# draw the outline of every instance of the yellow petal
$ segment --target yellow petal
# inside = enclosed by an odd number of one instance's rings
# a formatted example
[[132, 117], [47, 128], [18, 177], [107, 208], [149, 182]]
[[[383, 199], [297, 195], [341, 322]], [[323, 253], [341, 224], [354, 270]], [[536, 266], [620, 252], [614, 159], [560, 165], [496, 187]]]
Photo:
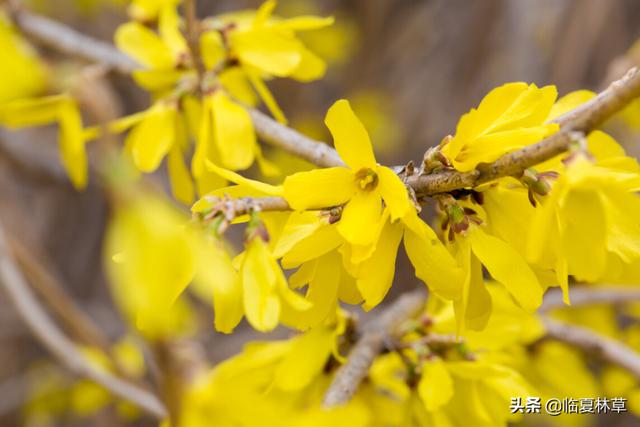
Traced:
[[277, 0], [268, 0], [263, 2], [260, 6], [256, 12], [252, 26], [254, 27], [258, 27], [265, 24], [271, 17], [275, 8], [277, 5]]
[[465, 326], [471, 330], [480, 331], [485, 329], [489, 320], [492, 310], [492, 299], [483, 279], [482, 266], [475, 255], [470, 255], [468, 278], [466, 284], [466, 290], [467, 294], [465, 299], [466, 305], [464, 318]]
[[235, 170], [248, 168], [253, 162], [254, 158], [254, 146], [257, 142], [252, 122], [248, 112], [241, 106], [233, 102], [222, 91], [218, 91], [213, 96], [213, 121], [215, 140], [220, 156], [220, 161], [225, 167]]
[[365, 309], [370, 309], [376, 306], [384, 299], [392, 284], [394, 276], [396, 259], [398, 246], [402, 237], [402, 232], [403, 226], [399, 223], [392, 223], [387, 221], [382, 231], [375, 250], [369, 259], [363, 262], [357, 280], [357, 287], [365, 302]]
[[324, 327], [320, 327], [302, 335], [295, 337], [290, 350], [280, 363], [274, 374], [274, 386], [281, 390], [289, 392], [294, 392], [301, 391], [320, 375], [331, 353], [334, 338], [331, 329]]
[[176, 85], [180, 79], [189, 74], [194, 74], [190, 71], [180, 70], [153, 69], [149, 70], [134, 70], [132, 76], [136, 83], [141, 87], [149, 91], [160, 91], [169, 89]]
[[195, 192], [194, 185], [188, 169], [185, 164], [182, 152], [176, 143], [171, 149], [169, 153], [167, 165], [172, 191], [177, 200], [181, 201], [182, 203], [189, 204], [193, 203]]
[[382, 208], [380, 195], [375, 191], [357, 191], [343, 209], [342, 216], [337, 226], [338, 230], [347, 242], [352, 244], [365, 246], [371, 243], [375, 237], [372, 231], [378, 227], [382, 217]]
[[209, 70], [213, 69], [225, 59], [226, 53], [220, 32], [216, 31], [207, 31], [202, 33], [200, 40], [200, 47], [204, 64], [207, 69]]
[[606, 214], [603, 204], [598, 194], [592, 191], [570, 191], [564, 200], [560, 215], [567, 220], [562, 222], [561, 236], [562, 253], [566, 256], [568, 264], [568, 270], [570, 274], [575, 275], [578, 280], [589, 281], [597, 281], [604, 272], [606, 267], [606, 251], [607, 247], [606, 240], [608, 232]]
[[219, 242], [204, 242], [199, 252], [200, 256], [200, 264], [194, 282], [194, 290], [203, 298], [213, 301], [215, 325], [216, 330], [225, 333], [231, 333], [240, 321], [243, 315], [243, 304], [242, 289], [239, 276], [232, 266], [231, 259]]
[[342, 99], [334, 103], [328, 111], [325, 119], [325, 123], [329, 129], [333, 137], [335, 147], [343, 161], [352, 169], [356, 171], [362, 168], [375, 168], [376, 162], [371, 142], [368, 133], [361, 122], [356, 116], [347, 100]]
[[486, 233], [480, 228], [476, 228], [468, 233], [473, 252], [486, 268], [493, 278], [502, 283], [524, 309], [531, 312], [535, 311], [541, 304], [543, 291], [535, 274], [521, 256], [516, 251], [503, 241]]
[[461, 297], [464, 274], [462, 270], [455, 260], [440, 241], [433, 230], [416, 215], [415, 211], [410, 211], [403, 221], [412, 223], [405, 229], [404, 240], [404, 246], [408, 256], [415, 270], [415, 275], [427, 285], [429, 289], [441, 297], [450, 300], [455, 300]]
[[222, 168], [207, 160], [206, 159], [205, 163], [208, 170], [225, 179], [239, 185], [244, 186], [263, 194], [274, 196], [281, 196], [284, 192], [282, 186], [277, 186], [246, 178], [235, 172]]
[[68, 96], [62, 95], [58, 95], [49, 97], [20, 99], [0, 104], [0, 124], [10, 128], [18, 128], [28, 126], [38, 126], [48, 124], [57, 120], [59, 107], [68, 99]]
[[70, 100], [61, 106], [59, 113], [60, 127], [59, 141], [62, 161], [73, 184], [78, 189], [82, 189], [87, 186], [88, 164], [82, 128], [82, 120], [77, 107], [74, 101]]
[[260, 76], [255, 72], [247, 68], [246, 71], [247, 76], [261, 99], [275, 119], [280, 123], [287, 124], [287, 120], [285, 116], [271, 92]]
[[249, 79], [243, 68], [236, 66], [227, 68], [218, 74], [218, 78], [223, 88], [230, 94], [232, 98], [240, 102], [249, 106], [256, 106], [258, 102], [258, 99]]
[[273, 27], [295, 31], [307, 31], [320, 29], [332, 25], [335, 21], [334, 17], [303, 16], [294, 17], [273, 23]]
[[298, 243], [302, 240], [308, 237], [318, 229], [322, 225], [320, 217], [317, 212], [293, 212], [289, 217], [280, 237], [277, 242], [273, 254], [275, 258], [280, 258], [292, 249]]
[[232, 49], [237, 55], [240, 61], [244, 64], [249, 65], [269, 74], [281, 77], [287, 77], [299, 66], [301, 59], [300, 49], [303, 48], [301, 42], [283, 32], [275, 31], [268, 28], [259, 28], [243, 31], [238, 31], [230, 33], [230, 42]]
[[283, 268], [294, 268], [305, 262], [315, 259], [343, 244], [343, 240], [339, 234], [335, 225], [326, 225], [319, 228], [313, 233], [297, 243], [286, 253], [282, 259], [282, 264]]
[[175, 108], [162, 105], [158, 105], [151, 108], [145, 118], [128, 135], [125, 143], [131, 147], [133, 160], [137, 168], [143, 172], [151, 172], [155, 170], [169, 151], [176, 138], [177, 112]]
[[174, 58], [172, 53], [168, 46], [162, 41], [158, 35], [148, 28], [143, 25], [136, 22], [128, 22], [117, 28], [115, 35], [115, 42], [118, 48], [141, 64], [148, 68], [165, 69], [171, 69], [174, 65]]
[[422, 366], [421, 378], [418, 384], [418, 393], [425, 406], [426, 410], [430, 412], [439, 408], [448, 403], [453, 396], [454, 392], [453, 386], [453, 382], [444, 362], [439, 358], [434, 358], [424, 363]]
[[[149, 197], [136, 199], [134, 204], [119, 207], [107, 230], [105, 254], [105, 262], [116, 303], [131, 323], [151, 338], [157, 338], [182, 332], [189, 318], [189, 312], [185, 302], [177, 299], [192, 279], [196, 269], [198, 248], [194, 230], [185, 225], [189, 219], [163, 201]], [[113, 262], [110, 255], [121, 252], [120, 262]]]
[[309, 286], [305, 297], [312, 305], [311, 309], [304, 314], [295, 325], [298, 329], [305, 330], [311, 328], [315, 328], [328, 318], [331, 314], [335, 312], [337, 305], [337, 293], [342, 271], [340, 267], [341, 262], [340, 257], [337, 251], [332, 251], [320, 257], [315, 265], [314, 271], [308, 282]]
[[355, 180], [353, 174], [349, 169], [342, 167], [318, 169], [306, 172], [300, 172], [287, 177], [284, 182], [284, 197], [292, 208], [297, 210], [316, 209], [338, 206], [348, 201], [352, 196], [356, 190]]
[[302, 82], [308, 82], [322, 78], [325, 74], [326, 70], [326, 62], [318, 56], [306, 48], [300, 49], [301, 59], [299, 65], [293, 72], [290, 77]]
[[272, 265], [269, 261], [270, 255], [264, 242], [259, 237], [248, 244], [243, 261], [241, 275], [242, 279], [244, 308], [247, 319], [252, 326], [260, 331], [266, 332], [272, 330], [277, 326], [280, 315], [281, 304], [275, 289], [278, 272], [274, 270]]
[[549, 135], [555, 132], [559, 129], [559, 125], [555, 124], [547, 124], [547, 125], [509, 130], [493, 133], [477, 138], [472, 145], [465, 147], [458, 157], [452, 160], [454, 167], [458, 170], [463, 172], [472, 170], [481, 162], [487, 163], [492, 162], [504, 154], [537, 142]]
[[575, 109], [597, 95], [593, 92], [588, 90], [579, 90], [570, 93], [560, 98], [553, 106], [546, 121], [553, 120], [570, 111]]
[[379, 166], [375, 169], [379, 179], [378, 188], [386, 206], [389, 210], [392, 222], [405, 216], [413, 207], [408, 195], [408, 191], [404, 184], [396, 174], [389, 168], [383, 166]]

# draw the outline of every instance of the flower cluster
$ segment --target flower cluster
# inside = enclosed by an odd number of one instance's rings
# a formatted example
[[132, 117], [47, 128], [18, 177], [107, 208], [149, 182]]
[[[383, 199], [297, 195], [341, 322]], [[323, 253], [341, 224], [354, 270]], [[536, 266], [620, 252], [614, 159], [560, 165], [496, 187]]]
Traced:
[[[597, 375], [588, 371], [585, 360], [566, 345], [542, 340], [546, 329], [536, 313], [548, 288], [560, 287], [566, 305], [571, 302], [570, 284], [584, 288], [596, 283], [637, 284], [640, 280], [640, 164], [604, 131], [572, 132], [569, 149], [517, 174], [437, 194], [422, 194], [411, 178], [439, 174], [482, 174], [492, 162], [560, 133], [563, 115], [591, 101], [595, 94], [581, 90], [558, 99], [556, 87], [515, 82], [491, 90], [477, 107], [461, 117], [455, 132], [425, 154], [422, 164], [391, 168], [377, 162], [369, 132], [344, 98], [330, 106], [324, 119], [339, 161], [332, 167], [295, 171], [276, 184], [263, 182], [246, 172], [255, 162], [263, 176], [278, 176], [278, 167], [264, 157], [252, 116], [261, 104], [282, 127], [288, 121], [266, 83], [279, 77], [308, 83], [325, 75], [326, 63], [304, 43], [301, 34], [330, 27], [334, 19], [315, 16], [284, 18], [274, 15], [275, 0], [268, 0], [257, 9], [229, 13], [189, 22], [180, 15], [180, 0], [133, 0], [128, 9], [131, 19], [115, 32], [115, 45], [139, 65], [130, 75], [152, 98], [146, 110], [93, 126], [85, 126], [73, 90], [56, 83], [30, 47], [0, 15], [0, 46], [9, 59], [0, 71], [0, 125], [13, 129], [58, 123], [61, 161], [76, 189], [87, 187], [89, 170], [85, 144], [95, 139], [123, 134], [123, 147], [102, 172], [113, 208], [104, 244], [104, 263], [114, 301], [131, 330], [156, 346], [197, 332], [197, 312], [190, 293], [213, 307], [215, 330], [229, 334], [245, 319], [257, 331], [270, 332], [282, 325], [297, 331], [289, 340], [249, 343], [239, 354], [197, 376], [184, 387], [179, 416], [181, 426], [229, 425], [240, 426], [504, 426], [522, 416], [507, 412], [509, 398], [534, 395], [549, 397], [606, 393], [628, 396], [635, 412], [640, 412], [640, 384], [609, 365]], [[368, 312], [383, 303], [394, 283], [398, 254], [404, 254], [431, 295], [419, 319], [404, 323], [372, 365], [368, 378], [348, 404], [332, 409], [322, 408], [323, 395], [360, 333], [348, 306], [359, 306]], [[559, 311], [553, 315], [640, 347], [637, 327], [619, 329], [611, 310]], [[191, 216], [162, 197], [139, 175], [156, 171], [165, 160], [174, 199], [191, 207]], [[111, 401], [105, 389], [81, 383], [73, 386], [96, 397], [82, 402], [94, 412]], [[117, 371], [117, 365], [101, 360], [97, 349], [86, 350], [103, 371]], [[136, 348], [134, 376], [138, 379], [145, 370]], [[230, 228], [241, 228], [242, 240], [224, 233]], [[637, 307], [630, 306], [628, 316], [637, 320]]]

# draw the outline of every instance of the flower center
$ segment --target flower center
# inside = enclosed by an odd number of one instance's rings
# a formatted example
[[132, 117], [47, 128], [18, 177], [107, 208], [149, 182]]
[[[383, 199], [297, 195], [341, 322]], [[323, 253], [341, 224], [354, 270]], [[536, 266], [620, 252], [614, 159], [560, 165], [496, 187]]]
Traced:
[[373, 191], [377, 187], [378, 183], [378, 176], [374, 170], [369, 168], [361, 168], [355, 175], [355, 179], [361, 189], [365, 191]]

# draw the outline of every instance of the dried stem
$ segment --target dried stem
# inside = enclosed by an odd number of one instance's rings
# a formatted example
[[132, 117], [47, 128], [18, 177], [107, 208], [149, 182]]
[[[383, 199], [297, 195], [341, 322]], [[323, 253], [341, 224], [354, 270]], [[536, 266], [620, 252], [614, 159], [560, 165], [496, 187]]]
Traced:
[[370, 323], [366, 325], [361, 337], [351, 350], [346, 363], [339, 368], [331, 384], [324, 397], [323, 406], [330, 407], [342, 404], [350, 400], [357, 390], [359, 385], [368, 373], [370, 367], [377, 355], [381, 353], [387, 343], [391, 341], [401, 325], [407, 320], [418, 314], [425, 304], [427, 295], [424, 289], [420, 288], [405, 294], [401, 296], [377, 315]]
[[36, 338], [63, 364], [72, 372], [90, 379], [104, 387], [116, 396], [136, 405], [146, 412], [159, 419], [164, 419], [167, 414], [165, 407], [152, 393], [117, 377], [108, 372], [93, 365], [89, 360], [85, 358], [73, 342], [66, 337], [40, 305], [29, 288], [25, 279], [12, 256], [3, 230], [0, 225], [0, 283], [21, 317]]
[[615, 364], [631, 372], [636, 378], [640, 379], [640, 354], [619, 341], [603, 336], [583, 327], [565, 324], [543, 316], [543, 322], [547, 331], [547, 337], [572, 345], [590, 354], [593, 354], [608, 362]]

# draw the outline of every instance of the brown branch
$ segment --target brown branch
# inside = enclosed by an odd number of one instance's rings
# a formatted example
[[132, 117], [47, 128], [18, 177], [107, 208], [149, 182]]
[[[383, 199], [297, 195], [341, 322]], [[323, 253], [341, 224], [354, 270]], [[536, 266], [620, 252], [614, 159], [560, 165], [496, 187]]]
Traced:
[[348, 402], [356, 392], [359, 385], [367, 375], [370, 367], [374, 360], [383, 350], [386, 344], [392, 340], [400, 327], [406, 320], [418, 314], [425, 304], [427, 295], [424, 289], [420, 288], [402, 295], [391, 304], [380, 312], [376, 318], [366, 325], [361, 337], [351, 350], [348, 356], [347, 362], [338, 369], [332, 382], [324, 397], [323, 403], [324, 407], [333, 407]]
[[85, 358], [73, 342], [66, 337], [36, 300], [10, 252], [4, 231], [0, 225], [0, 284], [15, 307], [18, 313], [36, 338], [63, 364], [71, 371], [94, 381], [102, 386], [118, 397], [133, 403], [148, 413], [159, 419], [164, 419], [167, 414], [165, 407], [152, 393], [117, 377], [106, 371], [98, 368]]
[[563, 292], [559, 289], [553, 289], [546, 292], [543, 303], [538, 310], [541, 313], [558, 308], [583, 306], [587, 305], [610, 304], [620, 304], [636, 302], [640, 301], [640, 289], [628, 286], [602, 285], [587, 285], [583, 286], [573, 286], [570, 290], [570, 294], [571, 306], [565, 305], [563, 301]]
[[280, 148], [290, 153], [321, 167], [326, 167], [343, 166], [344, 164], [336, 150], [331, 147], [326, 143], [314, 140], [300, 133], [293, 129], [279, 123], [260, 111], [253, 109], [250, 112], [256, 132], [259, 138], [266, 143], [275, 147]]
[[199, 85], [198, 86], [200, 91], [202, 88], [202, 84], [206, 71], [201, 53], [199, 36], [200, 36], [199, 22], [196, 15], [196, 0], [186, 0], [184, 3], [185, 14], [186, 36], [187, 45], [190, 51], [192, 63], [198, 74]]
[[548, 337], [574, 346], [586, 352], [594, 355], [606, 361], [619, 366], [631, 372], [636, 378], [640, 379], [640, 354], [619, 341], [603, 336], [583, 327], [562, 323], [546, 317], [542, 318]]
[[574, 135], [580, 133], [586, 134], [594, 130], [640, 95], [640, 73], [637, 68], [633, 68], [621, 79], [612, 83], [608, 88], [593, 99], [561, 117], [557, 121], [561, 126], [560, 131], [537, 143], [505, 155], [494, 162], [471, 172], [463, 173], [452, 171], [420, 176], [412, 176], [407, 179], [407, 183], [418, 193], [422, 195], [430, 195], [454, 190], [462, 188], [470, 188], [502, 177], [521, 174], [525, 170], [565, 152], [575, 140]]
[[[427, 196], [463, 188], [470, 188], [501, 177], [520, 174], [526, 169], [551, 158], [566, 151], [572, 143], [576, 132], [589, 133], [623, 108], [640, 94], [640, 72], [634, 67], [623, 78], [614, 82], [598, 96], [557, 120], [561, 127], [560, 131], [537, 143], [507, 154], [490, 164], [470, 172], [447, 171], [422, 175], [413, 175], [406, 178], [406, 183], [420, 195]], [[136, 68], [136, 64], [130, 59], [110, 45], [89, 38], [78, 32], [48, 19], [21, 10], [17, 15], [16, 23], [26, 34], [34, 37], [44, 44], [74, 56], [101, 63], [106, 66], [128, 74]], [[250, 110], [257, 134], [264, 142], [283, 149], [322, 167], [339, 166], [343, 164], [337, 152], [327, 144], [315, 141], [255, 110]]]

